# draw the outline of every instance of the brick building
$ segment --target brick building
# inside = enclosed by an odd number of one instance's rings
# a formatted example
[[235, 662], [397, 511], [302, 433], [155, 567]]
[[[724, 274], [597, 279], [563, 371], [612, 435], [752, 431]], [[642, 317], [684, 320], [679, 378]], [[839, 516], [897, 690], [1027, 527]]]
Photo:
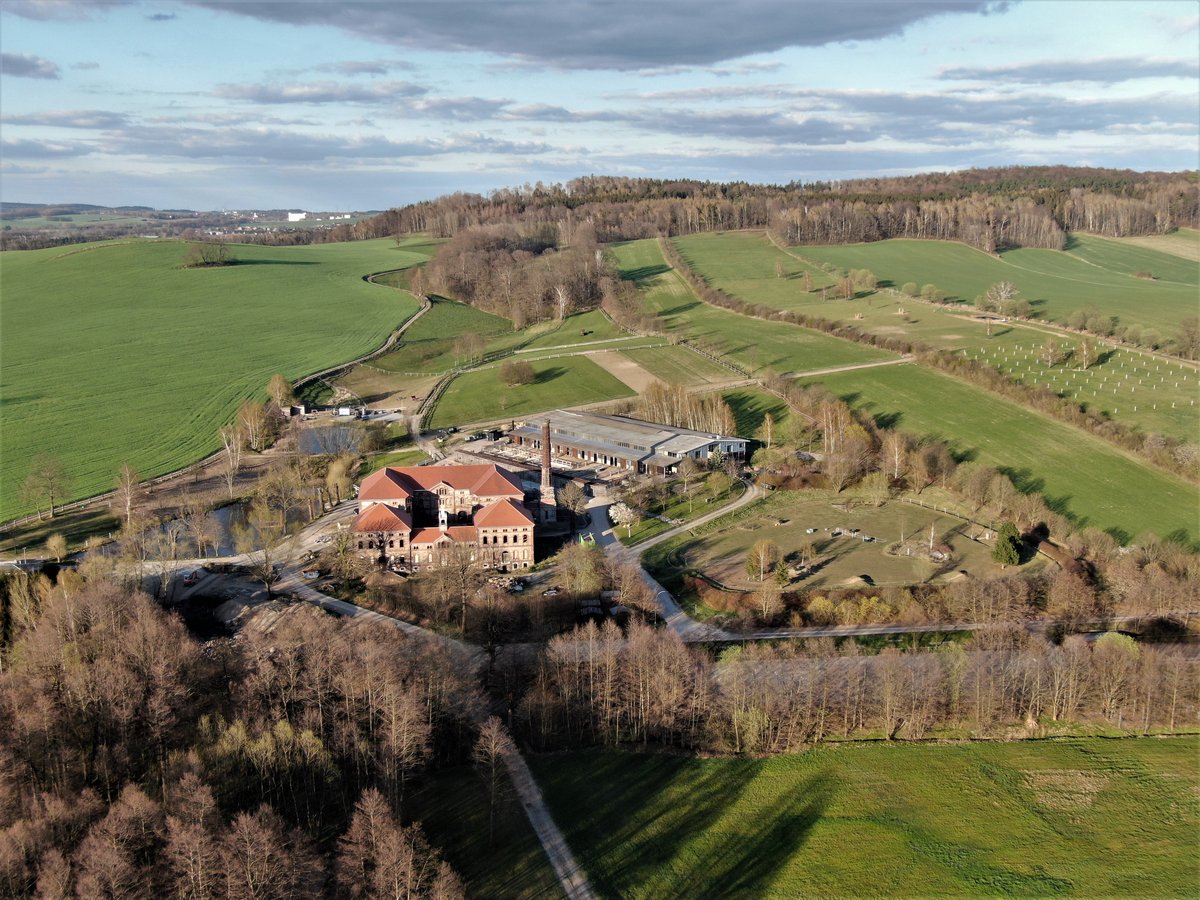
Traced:
[[507, 571], [529, 568], [534, 561], [534, 517], [525, 506], [525, 491], [511, 473], [493, 464], [453, 466], [387, 467], [365, 478], [359, 490], [359, 513], [352, 528], [360, 555], [417, 571], [439, 565], [445, 555], [463, 548], [486, 568]]

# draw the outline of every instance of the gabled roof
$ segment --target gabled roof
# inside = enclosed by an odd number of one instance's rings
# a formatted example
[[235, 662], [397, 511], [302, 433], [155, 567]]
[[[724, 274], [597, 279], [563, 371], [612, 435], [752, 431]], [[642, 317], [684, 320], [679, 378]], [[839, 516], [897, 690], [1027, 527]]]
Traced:
[[454, 490], [468, 490], [478, 497], [505, 497], [524, 498], [524, 490], [510, 473], [494, 464], [456, 465], [406, 467], [387, 467], [373, 474], [363, 481], [359, 493], [359, 500], [377, 500], [406, 499], [418, 490], [432, 491], [442, 484]]
[[476, 512], [474, 516], [474, 522], [477, 527], [501, 527], [514, 526], [518, 527], [533, 525], [533, 519], [529, 512], [522, 506], [510, 499], [504, 498], [487, 505]]
[[407, 532], [412, 530], [412, 524], [411, 517], [403, 511], [384, 503], [375, 503], [359, 514], [354, 523], [353, 530], [357, 532], [395, 532], [402, 531]]
[[385, 467], [364, 479], [360, 487], [358, 500], [387, 500], [404, 499], [410, 497], [413, 493], [403, 475], [403, 470], [395, 467]]
[[472, 526], [449, 526], [444, 532], [440, 529], [435, 527], [420, 528], [413, 532], [411, 539], [411, 545], [435, 544], [444, 537], [453, 542], [475, 544], [477, 540], [477, 529]]

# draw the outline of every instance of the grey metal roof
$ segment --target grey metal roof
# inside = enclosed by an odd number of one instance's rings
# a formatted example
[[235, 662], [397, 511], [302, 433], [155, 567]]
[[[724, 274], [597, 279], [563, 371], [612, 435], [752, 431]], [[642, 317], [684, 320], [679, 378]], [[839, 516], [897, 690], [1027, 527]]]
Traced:
[[620, 455], [636, 458], [635, 452], [686, 455], [716, 442], [746, 443], [744, 439], [647, 422], [622, 416], [615, 416], [565, 410], [528, 416], [516, 433], [525, 434], [539, 431], [546, 421], [550, 422], [552, 433], [564, 442], [580, 446], [589, 445], [599, 449], [608, 449]]

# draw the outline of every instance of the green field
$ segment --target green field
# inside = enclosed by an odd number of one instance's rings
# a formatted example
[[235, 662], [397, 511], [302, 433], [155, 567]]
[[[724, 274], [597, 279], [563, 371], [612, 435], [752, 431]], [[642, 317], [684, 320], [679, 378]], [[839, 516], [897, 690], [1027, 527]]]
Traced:
[[[871, 334], [922, 342], [934, 347], [952, 349], [983, 344], [1001, 346], [1028, 338], [1029, 332], [995, 324], [989, 337], [986, 324], [971, 317], [972, 309], [949, 309], [914, 301], [885, 289], [850, 300], [836, 299], [831, 289], [822, 300], [821, 291], [834, 283], [831, 277], [814, 266], [807, 266], [791, 254], [778, 249], [762, 232], [724, 232], [693, 235], [675, 239], [676, 246], [692, 268], [711, 284], [745, 300], [779, 309], [792, 310], [834, 321], [843, 321]], [[806, 270], [811, 274], [812, 291], [804, 290], [803, 274]], [[776, 275], [776, 264], [783, 265], [784, 277]], [[809, 248], [797, 248], [797, 255]]]
[[451, 370], [457, 365], [468, 361], [456, 351], [456, 344], [463, 335], [473, 334], [482, 337], [486, 343], [512, 334], [512, 323], [508, 320], [476, 309], [468, 305], [435, 296], [429, 311], [424, 314], [405, 332], [402, 345], [396, 350], [370, 361], [373, 367], [392, 372], [438, 373]]
[[813, 380], [889, 426], [918, 435], [935, 435], [948, 441], [958, 454], [998, 468], [1009, 475], [1020, 490], [1042, 492], [1051, 508], [1071, 518], [1078, 527], [1089, 525], [1103, 528], [1126, 542], [1148, 530], [1163, 537], [1172, 535], [1194, 544], [1200, 537], [1200, 496], [1195, 486], [1140, 462], [1092, 436], [945, 375], [914, 365], [838, 373]]
[[1200, 230], [1184, 228], [1179, 228], [1170, 234], [1130, 237], [1118, 239], [1118, 243], [1143, 247], [1181, 258], [1195, 263], [1200, 262]]
[[[1113, 420], [1140, 427], [1144, 430], [1178, 437], [1186, 442], [1195, 442], [1200, 436], [1200, 373], [1192, 366], [1136, 350], [1106, 348], [1099, 361], [1084, 371], [1077, 368], [1073, 359], [1052, 367], [1046, 365], [1040, 354], [1047, 337], [1023, 330], [1015, 333], [1022, 341], [971, 347], [964, 350], [964, 354], [981, 360], [1026, 384], [1048, 388], [1089, 408], [1103, 412]], [[1073, 352], [1080, 342], [1073, 340], [1057, 341], [1061, 348]]]
[[556, 348], [574, 344], [588, 343], [626, 337], [627, 333], [622, 331], [603, 313], [598, 309], [575, 314], [567, 317], [562, 323], [551, 323], [552, 330], [539, 334], [535, 331], [529, 332], [535, 336], [526, 345], [528, 349]]
[[[850, 323], [871, 334], [919, 341], [936, 348], [962, 350], [1032, 384], [1039, 384], [1101, 411], [1114, 420], [1192, 441], [1200, 431], [1200, 411], [1194, 403], [1200, 395], [1200, 380], [1195, 369], [1133, 350], [1113, 350], [1085, 373], [1076, 373], [1070, 364], [1049, 369], [1037, 363], [1037, 351], [1048, 338], [1041, 331], [1018, 324], [993, 324], [990, 336], [984, 323], [970, 317], [970, 309], [944, 308], [883, 291], [851, 300], [820, 299], [820, 287], [831, 279], [817, 270], [813, 278], [814, 292], [805, 291], [798, 277], [802, 265], [757, 231], [694, 235], [676, 239], [677, 246], [693, 268], [713, 284], [750, 301]], [[1139, 271], [1156, 257], [1163, 271], [1184, 279], [1186, 267], [1195, 265], [1168, 255], [1099, 238], [1075, 236], [1072, 253], [1087, 254], [1089, 265], [1110, 267], [1113, 272]], [[1059, 344], [1074, 348], [1079, 339], [1065, 337]], [[785, 265], [785, 278], [776, 276], [776, 262]], [[1118, 391], [1115, 382], [1133, 380]], [[1144, 383], [1137, 398], [1139, 377]]]
[[1074, 234], [1068, 239], [1067, 252], [1072, 255], [1101, 268], [1124, 275], [1136, 275], [1140, 273], [1150, 273], [1156, 281], [1196, 286], [1200, 285], [1200, 265], [1172, 254], [1120, 241], [1082, 234]]
[[576, 751], [532, 760], [533, 769], [557, 821], [595, 889], [601, 896], [630, 898], [843, 896], [848, 897], [1007, 894], [1021, 896], [1195, 896], [1197, 881], [1200, 743], [1193, 736], [1167, 739], [1085, 739], [948, 745], [846, 744], [773, 759], [695, 759], [686, 756]]
[[536, 377], [535, 383], [508, 388], [499, 379], [499, 365], [464, 373], [455, 378], [437, 403], [429, 425], [434, 428], [513, 418], [544, 410], [625, 398], [635, 394], [630, 388], [582, 355], [530, 361]]
[[[1072, 311], [1091, 306], [1104, 315], [1117, 316], [1122, 324], [1136, 324], [1155, 329], [1163, 338], [1175, 336], [1180, 320], [1197, 314], [1197, 292], [1195, 284], [1147, 280], [1101, 267], [1068, 252], [1024, 248], [1003, 253], [1000, 259], [960, 243], [913, 240], [889, 240], [867, 244], [797, 247], [794, 252], [809, 260], [850, 269], [868, 269], [897, 288], [905, 282], [929, 283], [968, 302], [985, 292], [991, 284], [1004, 280], [1011, 281], [1034, 307], [1035, 315], [1063, 323]], [[1085, 239], [1094, 249], [1100, 239]]]
[[650, 349], [622, 350], [623, 354], [661, 380], [671, 384], [682, 384], [688, 386], [719, 383], [738, 378], [739, 374], [683, 346], [677, 345]]
[[708, 305], [699, 301], [686, 283], [666, 263], [655, 240], [641, 240], [612, 245], [624, 278], [635, 281], [643, 292], [648, 310], [660, 315], [667, 333], [710, 348], [758, 374], [768, 369], [780, 373], [796, 372], [889, 359], [892, 354], [789, 324], [760, 320]]
[[181, 269], [185, 246], [174, 241], [102, 243], [35, 251], [10, 251], [0, 257], [4, 289], [0, 321], [0, 393], [3, 397], [3, 431], [0, 442], [0, 518], [6, 519], [29, 511], [17, 494], [35, 452], [46, 451], [60, 456], [72, 479], [72, 497], [107, 491], [121, 465], [128, 462], [147, 478], [185, 465], [217, 448], [216, 431], [246, 398], [265, 397], [267, 380], [277, 371], [292, 379], [370, 351], [418, 308], [412, 295], [362, 281], [363, 274], [417, 264], [427, 257], [380, 240], [287, 248], [246, 245], [233, 248], [239, 264], [215, 269]]

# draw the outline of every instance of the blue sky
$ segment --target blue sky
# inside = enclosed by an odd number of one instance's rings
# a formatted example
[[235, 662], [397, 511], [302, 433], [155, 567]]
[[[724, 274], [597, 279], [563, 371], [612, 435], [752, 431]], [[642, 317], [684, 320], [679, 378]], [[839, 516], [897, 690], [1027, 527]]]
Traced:
[[198, 208], [375, 209], [462, 190], [473, 191], [594, 174], [785, 182], [1016, 164], [1061, 164], [1173, 170], [1200, 167], [1200, 5], [1196, 2], [1041, 2], [713, 0], [650, 3], [643, 0], [449, 0], [445, 2], [63, 2], [59, 0], [5, 0], [0, 6], [0, 200]]

